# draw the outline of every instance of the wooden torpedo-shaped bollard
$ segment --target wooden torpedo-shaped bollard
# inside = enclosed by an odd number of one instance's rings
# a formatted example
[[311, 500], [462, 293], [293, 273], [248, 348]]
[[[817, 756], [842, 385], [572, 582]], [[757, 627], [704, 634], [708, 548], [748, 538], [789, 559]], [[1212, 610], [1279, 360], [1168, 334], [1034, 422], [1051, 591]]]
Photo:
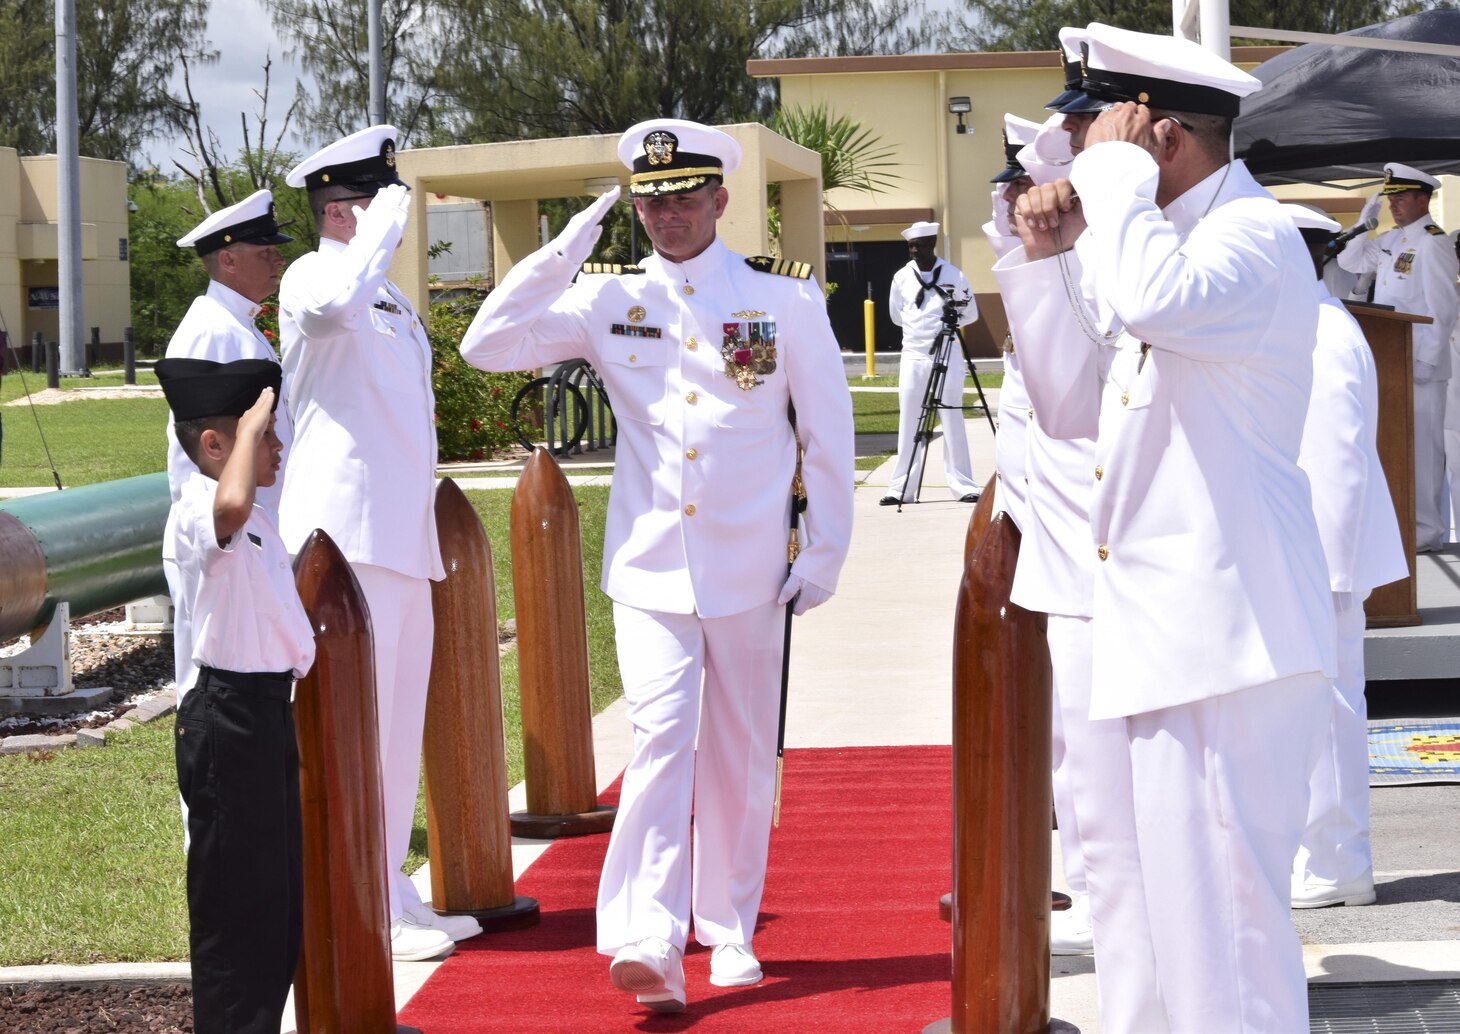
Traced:
[[513, 835], [539, 839], [607, 832], [612, 826], [616, 809], [598, 806], [593, 751], [581, 545], [577, 506], [568, 482], [549, 453], [539, 447], [528, 462], [513, 494], [510, 517], [527, 810], [511, 814]]
[[[996, 504], [995, 494], [999, 478], [996, 474], [991, 476], [982, 491], [966, 531], [963, 561], [966, 567], [973, 552], [988, 526], [995, 512]], [[939, 896], [939, 917], [946, 922], [950, 922], [952, 913], [952, 892]], [[1070, 896], [1060, 892], [1051, 892], [1051, 911], [1060, 911], [1068, 909], [1072, 903]]]
[[435, 632], [423, 744], [432, 903], [437, 914], [471, 915], [489, 932], [524, 928], [540, 921], [538, 901], [514, 893], [497, 630], [496, 593], [490, 545], [477, 513], [456, 483], [448, 478], [437, 484], [434, 517], [446, 579], [431, 584]]
[[299, 1034], [396, 1034], [385, 868], [386, 864], [371, 624], [364, 596], [346, 560], [326, 533], [313, 531], [294, 562], [296, 585], [316, 638], [316, 660], [310, 672], [295, 685], [294, 713], [300, 758], [300, 788], [303, 837], [303, 931], [300, 962], [294, 982], [296, 1023]]
[[953, 667], [953, 801], [952, 1016], [925, 1029], [956, 1034], [1033, 1034], [1049, 1028], [1049, 984], [1051, 675], [1042, 615], [1023, 610], [1009, 600], [1020, 535], [1007, 513], [994, 516], [966, 565], [956, 607]]

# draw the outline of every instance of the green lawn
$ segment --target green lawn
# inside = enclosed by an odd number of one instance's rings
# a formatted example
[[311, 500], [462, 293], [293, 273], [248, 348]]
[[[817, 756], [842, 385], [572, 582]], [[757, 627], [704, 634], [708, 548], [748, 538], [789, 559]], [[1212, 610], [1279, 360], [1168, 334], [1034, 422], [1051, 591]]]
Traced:
[[[5, 405], [25, 395], [20, 376], [12, 372], [0, 379], [0, 416], [5, 434], [0, 459], [0, 488], [52, 485], [51, 462], [55, 464], [63, 486], [70, 487], [161, 471], [166, 467], [165, 429], [168, 408], [162, 398], [94, 399], [46, 405]], [[124, 377], [119, 369], [100, 371], [90, 378], [62, 378], [61, 390], [81, 393], [85, 388], [122, 387]], [[45, 390], [45, 377], [27, 372], [24, 379], [32, 394]], [[137, 371], [138, 384], [157, 384], [150, 371]]]
[[[188, 955], [182, 844], [172, 750], [172, 721], [169, 717], [109, 739], [106, 748], [0, 757], [0, 873], [4, 873], [4, 893], [0, 893], [0, 965], [177, 960]], [[595, 486], [574, 490], [579, 502], [590, 662], [590, 691], [595, 713], [622, 694], [612, 640], [611, 603], [597, 588], [608, 489]], [[513, 615], [509, 526], [510, 491], [482, 490], [467, 493], [482, 518], [492, 546], [500, 621]], [[516, 653], [503, 658], [502, 682], [509, 785], [521, 780], [521, 732]], [[425, 861], [426, 835], [424, 805], [419, 799], [409, 869]]]

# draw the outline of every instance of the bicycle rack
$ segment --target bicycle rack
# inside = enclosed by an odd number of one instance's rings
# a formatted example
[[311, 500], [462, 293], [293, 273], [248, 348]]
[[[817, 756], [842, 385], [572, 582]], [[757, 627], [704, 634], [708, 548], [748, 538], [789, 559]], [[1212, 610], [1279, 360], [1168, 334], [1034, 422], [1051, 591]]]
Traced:
[[606, 389], [600, 377], [586, 360], [576, 359], [561, 364], [548, 376], [536, 379], [519, 393], [519, 397], [539, 387], [545, 391], [544, 430], [547, 450], [554, 456], [562, 457], [614, 446], [616, 439], [616, 424]]

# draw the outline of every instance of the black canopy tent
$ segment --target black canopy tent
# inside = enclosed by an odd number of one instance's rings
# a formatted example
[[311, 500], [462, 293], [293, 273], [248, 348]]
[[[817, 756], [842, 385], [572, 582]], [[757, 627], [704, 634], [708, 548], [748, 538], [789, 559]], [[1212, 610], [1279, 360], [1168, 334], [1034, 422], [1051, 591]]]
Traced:
[[[1260, 65], [1252, 72], [1265, 86], [1244, 101], [1234, 127], [1235, 149], [1259, 181], [1267, 184], [1381, 178], [1384, 163], [1396, 160], [1434, 174], [1460, 174], [1460, 58], [1323, 44], [1303, 44]], [[1432, 10], [1342, 34], [1412, 42], [1460, 45], [1460, 10]]]

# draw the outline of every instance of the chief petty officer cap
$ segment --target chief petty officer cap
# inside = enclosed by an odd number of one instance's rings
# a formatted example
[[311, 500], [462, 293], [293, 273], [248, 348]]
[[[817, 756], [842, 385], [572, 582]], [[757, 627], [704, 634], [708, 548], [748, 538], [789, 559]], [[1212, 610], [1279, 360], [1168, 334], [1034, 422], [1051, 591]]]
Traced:
[[1044, 106], [1048, 109], [1057, 111], [1064, 106], [1080, 98], [1082, 45], [1084, 40], [1084, 30], [1071, 26], [1066, 26], [1059, 30], [1058, 36], [1065, 77], [1063, 91]]
[[1439, 189], [1441, 185], [1438, 179], [1410, 166], [1395, 162], [1385, 164], [1385, 181], [1380, 193], [1384, 195], [1390, 195], [1412, 190], [1417, 190], [1431, 193]]
[[179, 422], [212, 417], [241, 416], [256, 403], [264, 388], [274, 389], [274, 409], [277, 407], [283, 368], [277, 362], [261, 359], [245, 359], [222, 363], [209, 360], [186, 358], [163, 358], [155, 363], [155, 373], [175, 420]]
[[1322, 211], [1312, 206], [1296, 203], [1282, 203], [1279, 209], [1289, 217], [1298, 228], [1305, 241], [1312, 243], [1326, 243], [1332, 236], [1340, 231], [1341, 225]]
[[388, 185], [405, 185], [396, 172], [395, 139], [398, 131], [391, 125], [378, 125], [352, 134], [321, 149], [294, 167], [285, 178], [290, 187], [304, 187], [311, 191], [332, 186], [344, 186], [365, 196], [372, 196]]
[[665, 118], [640, 122], [624, 132], [618, 143], [617, 154], [621, 162], [631, 170], [629, 191], [632, 196], [666, 195], [690, 192], [704, 185], [710, 177], [721, 177], [737, 169], [741, 159], [741, 148], [733, 138], [720, 130], [691, 121]]
[[902, 231], [901, 235], [905, 240], [910, 241], [938, 236], [940, 224], [936, 222], [920, 221], [914, 223]]
[[1081, 87], [1082, 97], [1061, 108], [1065, 114], [1093, 113], [1120, 102], [1130, 101], [1165, 110], [1234, 117], [1240, 112], [1240, 100], [1261, 88], [1262, 82], [1189, 40], [1136, 32], [1093, 22], [1086, 27]]
[[1017, 156], [1021, 149], [1033, 142], [1042, 125], [1006, 112], [1004, 120], [1003, 135], [1003, 143], [1006, 161], [1006, 166], [991, 178], [991, 183], [1002, 183], [1017, 180], [1029, 175]]
[[235, 243], [263, 245], [276, 245], [291, 242], [293, 238], [282, 233], [275, 217], [275, 208], [270, 190], [262, 189], [236, 204], [213, 213], [176, 242], [178, 247], [195, 247], [200, 258]]

